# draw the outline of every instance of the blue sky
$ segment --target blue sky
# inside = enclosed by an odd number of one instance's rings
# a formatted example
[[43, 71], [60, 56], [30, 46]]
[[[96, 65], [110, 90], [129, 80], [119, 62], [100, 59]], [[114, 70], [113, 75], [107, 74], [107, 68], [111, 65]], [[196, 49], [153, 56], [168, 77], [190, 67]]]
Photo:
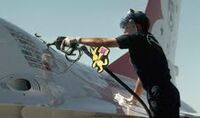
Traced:
[[[144, 10], [147, 0], [80, 0], [36, 0], [32, 1], [22, 0], [0, 0], [0, 17], [5, 19], [17, 25], [30, 33], [35, 34], [33, 33], [37, 32], [43, 35], [43, 39], [50, 42], [56, 39], [57, 36], [66, 35], [74, 36], [93, 37], [111, 37], [120, 35], [122, 33], [119, 27], [120, 20], [125, 14], [129, 8], [133, 8], [137, 10]], [[178, 41], [176, 53], [176, 63], [179, 67], [179, 75], [177, 79], [177, 85], [180, 91], [182, 99], [191, 105], [200, 113], [200, 92], [197, 91], [200, 90], [200, 80], [199, 76], [200, 72], [200, 53], [198, 52], [200, 49], [200, 43], [199, 34], [200, 28], [199, 26], [200, 14], [198, 13], [199, 9], [200, 1], [198, 0], [188, 1], [190, 0], [182, 0], [180, 20], [178, 36]]]

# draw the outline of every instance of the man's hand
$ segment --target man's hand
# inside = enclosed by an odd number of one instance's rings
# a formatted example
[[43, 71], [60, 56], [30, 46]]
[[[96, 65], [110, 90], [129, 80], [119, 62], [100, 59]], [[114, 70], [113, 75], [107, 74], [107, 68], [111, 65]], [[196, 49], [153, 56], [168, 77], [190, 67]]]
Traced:
[[53, 41], [55, 42], [53, 43], [59, 51], [62, 43], [62, 41], [67, 37], [62, 36], [59, 36], [56, 40], [57, 41]]
[[134, 96], [128, 97], [128, 98], [124, 96], [119, 93], [118, 93], [114, 95], [114, 100], [116, 100], [117, 101], [119, 105], [129, 105], [133, 106], [136, 105], [137, 101], [137, 100]]
[[80, 38], [81, 37], [69, 37], [67, 36], [62, 42], [60, 48], [62, 50], [64, 50], [65, 46], [70, 47], [75, 47], [79, 44]]
[[128, 104], [132, 105], [136, 105], [137, 101], [137, 99], [133, 96], [129, 97], [131, 98], [124, 98], [125, 102]]
[[70, 47], [74, 47], [78, 45], [79, 43], [80, 38], [78, 37], [71, 37], [67, 36], [65, 37], [61, 36], [56, 39], [57, 44], [56, 42], [56, 48], [60, 50], [64, 50], [65, 46]]

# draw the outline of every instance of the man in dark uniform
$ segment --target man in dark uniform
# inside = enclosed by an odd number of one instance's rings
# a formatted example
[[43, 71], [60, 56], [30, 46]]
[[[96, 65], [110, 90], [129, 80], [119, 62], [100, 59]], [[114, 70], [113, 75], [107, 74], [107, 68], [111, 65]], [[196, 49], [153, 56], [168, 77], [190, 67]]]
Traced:
[[[149, 20], [147, 16], [141, 11], [135, 12], [134, 10], [130, 9], [126, 17], [121, 21], [120, 26], [123, 30], [124, 34], [116, 38], [92, 38], [64, 37], [60, 46], [61, 51], [65, 46], [73, 45], [79, 43], [91, 46], [98, 47], [102, 46], [109, 47], [118, 47], [121, 49], [129, 49], [130, 58], [133, 65], [137, 71], [139, 77], [136, 83], [136, 86], [134, 90], [136, 94], [140, 96], [142, 92], [143, 88], [147, 91], [147, 97], [151, 112], [154, 118], [178, 118], [179, 116], [180, 98], [179, 93], [177, 89], [170, 81], [171, 78], [166, 57], [161, 47], [158, 42], [151, 33], [148, 32], [149, 28]], [[131, 98], [134, 100], [134, 97]], [[60, 37], [57, 38], [60, 39]]]

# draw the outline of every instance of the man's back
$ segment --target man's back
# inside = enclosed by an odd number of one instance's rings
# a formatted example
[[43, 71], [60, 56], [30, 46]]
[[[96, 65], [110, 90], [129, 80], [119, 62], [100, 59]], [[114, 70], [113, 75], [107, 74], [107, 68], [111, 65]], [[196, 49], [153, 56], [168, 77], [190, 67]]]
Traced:
[[[124, 35], [120, 36], [117, 38], [119, 45], [121, 49], [128, 48], [129, 50], [130, 56], [132, 63], [136, 69], [139, 76], [140, 77], [143, 84], [143, 87], [146, 88], [156, 83], [160, 82], [164, 83], [165, 81], [169, 81], [171, 77], [170, 74], [166, 57], [165, 56], [163, 51], [158, 42], [153, 36], [152, 34], [148, 33], [135, 33], [137, 34], [129, 35]], [[165, 80], [163, 82], [161, 78], [165, 78]]]

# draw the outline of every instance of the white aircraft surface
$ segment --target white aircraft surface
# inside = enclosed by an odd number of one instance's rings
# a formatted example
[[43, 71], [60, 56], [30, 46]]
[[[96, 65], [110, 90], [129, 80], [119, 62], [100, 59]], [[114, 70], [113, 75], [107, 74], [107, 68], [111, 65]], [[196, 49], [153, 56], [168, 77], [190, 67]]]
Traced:
[[[0, 52], [1, 56], [0, 67], [0, 104], [4, 104], [0, 109], [0, 118], [1, 116], [1, 109], [6, 108], [11, 104], [23, 106], [33, 106], [39, 112], [43, 108], [51, 108], [57, 110], [59, 109], [82, 113], [86, 112], [93, 113], [102, 113], [107, 115], [111, 114], [115, 115], [117, 114], [122, 115], [119, 117], [128, 116], [139, 116], [148, 117], [148, 115], [144, 109], [139, 103], [134, 106], [132, 106], [119, 101], [124, 97], [130, 97], [130, 93], [125, 89], [108, 74], [105, 72], [99, 73], [91, 67], [78, 62], [74, 63], [67, 61], [64, 55], [53, 49], [47, 47], [46, 43], [33, 36], [16, 26], [0, 18]], [[177, 36], [180, 8], [180, 0], [149, 0], [146, 9], [146, 13], [149, 17], [151, 22], [151, 31], [160, 43], [164, 50], [167, 56], [173, 80], [172, 80], [175, 84], [175, 78], [178, 73], [178, 68], [175, 64], [175, 52], [177, 40]], [[121, 80], [122, 80], [131, 88], [133, 89], [137, 75], [132, 68], [128, 60], [128, 52], [108, 66]], [[196, 111], [189, 105], [182, 101], [181, 104], [181, 116], [193, 117], [197, 116]], [[145, 102], [147, 104], [145, 93], [143, 93], [142, 98]], [[32, 116], [38, 115], [36, 111]], [[26, 115], [28, 111], [24, 113]]]

